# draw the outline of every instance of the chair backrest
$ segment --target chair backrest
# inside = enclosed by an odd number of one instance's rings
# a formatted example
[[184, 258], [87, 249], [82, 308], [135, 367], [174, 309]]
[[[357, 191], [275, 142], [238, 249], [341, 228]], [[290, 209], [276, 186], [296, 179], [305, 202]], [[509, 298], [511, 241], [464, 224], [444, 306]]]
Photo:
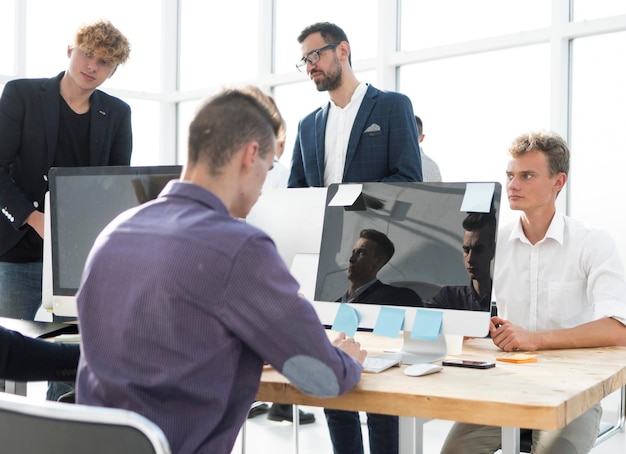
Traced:
[[0, 440], [2, 452], [26, 454], [45, 453], [50, 454], [80, 452], [88, 452], [92, 454], [110, 453], [123, 454], [172, 454], [164, 433], [158, 426], [139, 414], [126, 410], [44, 401], [32, 401], [22, 396], [0, 393]]

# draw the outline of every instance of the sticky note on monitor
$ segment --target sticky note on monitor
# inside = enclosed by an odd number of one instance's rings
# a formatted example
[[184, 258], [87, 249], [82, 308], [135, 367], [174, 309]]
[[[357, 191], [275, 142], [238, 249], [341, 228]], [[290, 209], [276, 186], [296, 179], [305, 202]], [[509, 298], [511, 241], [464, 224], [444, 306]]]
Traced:
[[465, 192], [460, 210], [464, 212], [487, 213], [491, 212], [491, 206], [496, 183], [490, 182], [485, 182], [483, 183], [467, 183]]
[[360, 320], [360, 316], [357, 310], [346, 304], [342, 303], [339, 306], [335, 319], [332, 326], [332, 330], [345, 333], [349, 337], [353, 337], [357, 330]]
[[361, 194], [363, 189], [363, 184], [342, 184], [339, 185], [336, 193], [333, 197], [329, 203], [329, 206], [352, 206]]
[[441, 332], [443, 316], [443, 311], [431, 310], [417, 309], [415, 315], [413, 326], [410, 337], [417, 340], [437, 341], [438, 337]]
[[398, 337], [398, 335], [404, 324], [405, 311], [402, 309], [381, 306], [379, 314], [373, 332], [374, 334], [394, 338]]

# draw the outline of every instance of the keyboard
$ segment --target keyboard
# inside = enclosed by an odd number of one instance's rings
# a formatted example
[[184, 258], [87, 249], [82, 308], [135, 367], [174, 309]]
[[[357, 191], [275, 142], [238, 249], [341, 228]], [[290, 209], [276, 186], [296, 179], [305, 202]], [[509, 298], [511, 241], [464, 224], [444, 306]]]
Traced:
[[363, 363], [363, 372], [372, 373], [379, 373], [390, 368], [394, 366], [399, 365], [399, 359], [390, 357], [374, 356], [367, 356]]

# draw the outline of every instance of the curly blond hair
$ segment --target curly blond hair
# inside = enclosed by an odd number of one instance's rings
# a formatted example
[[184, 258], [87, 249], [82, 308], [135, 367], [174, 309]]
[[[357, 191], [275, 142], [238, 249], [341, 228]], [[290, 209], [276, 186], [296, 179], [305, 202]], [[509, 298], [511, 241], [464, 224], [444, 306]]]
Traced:
[[125, 63], [129, 57], [130, 51], [130, 44], [127, 38], [108, 20], [100, 20], [94, 23], [82, 26], [77, 30], [74, 41], [76, 46], [80, 47], [87, 50], [96, 52], [100, 54], [102, 58], [111, 61], [117, 65]]

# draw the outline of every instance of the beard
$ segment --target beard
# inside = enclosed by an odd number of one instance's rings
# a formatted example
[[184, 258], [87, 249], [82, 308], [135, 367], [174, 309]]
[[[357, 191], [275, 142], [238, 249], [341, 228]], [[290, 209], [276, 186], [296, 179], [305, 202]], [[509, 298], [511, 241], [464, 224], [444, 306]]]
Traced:
[[318, 80], [314, 81], [316, 85], [318, 91], [332, 91], [337, 89], [341, 86], [342, 82], [342, 68], [340, 63], [335, 55], [334, 62], [334, 67], [322, 78]]

